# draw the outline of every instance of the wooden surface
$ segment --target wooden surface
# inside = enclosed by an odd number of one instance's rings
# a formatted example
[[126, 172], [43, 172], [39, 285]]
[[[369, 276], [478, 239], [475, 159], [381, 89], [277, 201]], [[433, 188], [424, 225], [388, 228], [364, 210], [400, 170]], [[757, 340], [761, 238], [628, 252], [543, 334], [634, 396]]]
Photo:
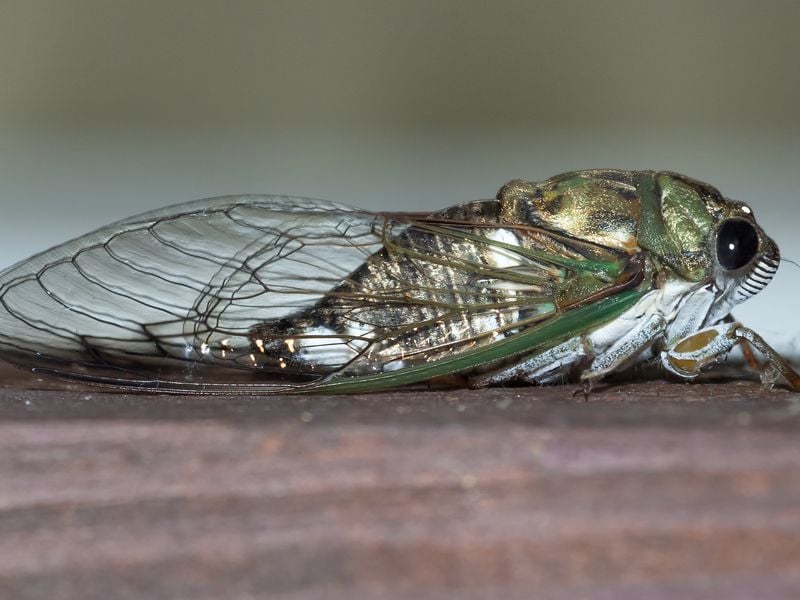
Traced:
[[160, 599], [343, 598], [731, 599], [800, 598], [800, 396], [748, 382], [719, 384], [640, 383], [599, 389], [586, 401], [571, 387], [497, 389], [482, 391], [416, 391], [336, 398], [188, 397], [118, 394], [96, 389], [53, 386], [9, 376], [0, 392], [0, 598]]

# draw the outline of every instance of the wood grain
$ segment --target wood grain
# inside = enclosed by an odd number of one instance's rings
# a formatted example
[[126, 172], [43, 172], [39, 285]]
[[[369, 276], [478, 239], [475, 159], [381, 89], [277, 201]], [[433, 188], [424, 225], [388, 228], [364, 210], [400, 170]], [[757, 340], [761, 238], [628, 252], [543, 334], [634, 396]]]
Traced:
[[255, 397], [135, 395], [44, 382], [5, 373], [6, 388], [0, 390], [0, 598], [151, 598], [541, 598], [545, 599], [800, 598], [800, 396], [746, 382], [689, 385], [649, 381], [595, 390], [587, 403], [569, 387], [405, 392], [343, 397]]

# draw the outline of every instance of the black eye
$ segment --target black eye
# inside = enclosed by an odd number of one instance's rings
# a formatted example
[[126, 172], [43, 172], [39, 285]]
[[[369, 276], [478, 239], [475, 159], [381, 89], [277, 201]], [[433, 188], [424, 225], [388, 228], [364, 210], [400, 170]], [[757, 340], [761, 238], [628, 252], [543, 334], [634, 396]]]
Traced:
[[747, 221], [737, 219], [733, 219], [724, 222], [720, 228], [718, 233], [716, 246], [718, 262], [724, 268], [728, 270], [736, 270], [748, 264], [757, 254], [759, 243], [758, 235], [753, 225]]

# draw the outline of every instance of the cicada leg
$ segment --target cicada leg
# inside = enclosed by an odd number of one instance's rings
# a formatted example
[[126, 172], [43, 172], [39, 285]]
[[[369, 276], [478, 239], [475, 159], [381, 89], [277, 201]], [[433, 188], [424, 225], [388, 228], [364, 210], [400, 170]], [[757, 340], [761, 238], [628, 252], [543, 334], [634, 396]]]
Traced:
[[470, 387], [478, 388], [501, 384], [514, 380], [521, 380], [530, 383], [546, 384], [565, 378], [575, 364], [585, 359], [591, 353], [591, 345], [583, 335], [537, 354], [526, 357], [516, 363], [488, 372], [472, 376], [469, 380]]
[[[746, 363], [747, 363], [748, 367], [756, 373], [763, 373], [763, 368], [760, 362], [756, 356], [750, 343], [744, 338], [739, 339], [739, 344]], [[724, 319], [724, 323], [734, 323], [736, 322], [732, 315], [727, 315]]]
[[602, 329], [594, 334], [602, 339], [594, 339], [595, 347], [605, 347], [606, 349], [597, 355], [590, 365], [581, 375], [581, 381], [597, 381], [612, 372], [622, 370], [629, 366], [641, 355], [643, 351], [652, 346], [654, 341], [662, 335], [667, 325], [663, 316], [659, 312], [631, 320], [631, 327], [622, 337], [610, 344], [602, 338]]
[[755, 354], [751, 345], [748, 341], [742, 338], [743, 339], [739, 339], [739, 344], [746, 363], [754, 372], [761, 372], [762, 366]]
[[662, 362], [668, 371], [685, 378], [692, 378], [698, 375], [703, 368], [721, 359], [737, 344], [746, 342], [763, 354], [771, 367], [781, 374], [794, 391], [800, 391], [800, 377], [784, 358], [779, 355], [764, 339], [752, 330], [736, 322], [721, 324], [703, 329], [680, 340], [669, 349], [662, 352]]
[[629, 328], [619, 339], [615, 339], [619, 332], [616, 326], [609, 330], [602, 328], [591, 334], [579, 336], [543, 352], [527, 357], [509, 366], [471, 378], [469, 383], [473, 387], [482, 387], [518, 379], [528, 382], [542, 384], [553, 383], [566, 378], [578, 365], [588, 365], [581, 373], [580, 379], [587, 386], [614, 371], [624, 368], [639, 357], [663, 332], [666, 326], [664, 318], [658, 312], [650, 315], [631, 320]]

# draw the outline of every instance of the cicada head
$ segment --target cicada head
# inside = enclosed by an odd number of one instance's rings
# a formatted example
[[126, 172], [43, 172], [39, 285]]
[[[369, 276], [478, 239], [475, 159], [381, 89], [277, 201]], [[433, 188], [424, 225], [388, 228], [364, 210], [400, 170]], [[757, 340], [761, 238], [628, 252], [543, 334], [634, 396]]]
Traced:
[[710, 241], [710, 252], [713, 257], [713, 282], [718, 291], [718, 298], [713, 307], [708, 320], [712, 322], [728, 314], [733, 306], [753, 296], [765, 288], [777, 271], [780, 263], [780, 253], [777, 245], [755, 221], [752, 209], [743, 203], [726, 199], [716, 205], [715, 224]]
[[780, 258], [778, 247], [756, 222], [752, 209], [744, 203], [724, 198], [713, 186], [673, 173], [660, 173], [656, 176], [657, 188], [660, 192], [661, 212], [665, 227], [680, 250], [678, 259], [692, 279], [706, 281], [714, 286], [717, 298], [707, 318], [707, 323], [714, 323], [729, 313], [732, 307], [758, 293], [768, 284], [778, 269]]

